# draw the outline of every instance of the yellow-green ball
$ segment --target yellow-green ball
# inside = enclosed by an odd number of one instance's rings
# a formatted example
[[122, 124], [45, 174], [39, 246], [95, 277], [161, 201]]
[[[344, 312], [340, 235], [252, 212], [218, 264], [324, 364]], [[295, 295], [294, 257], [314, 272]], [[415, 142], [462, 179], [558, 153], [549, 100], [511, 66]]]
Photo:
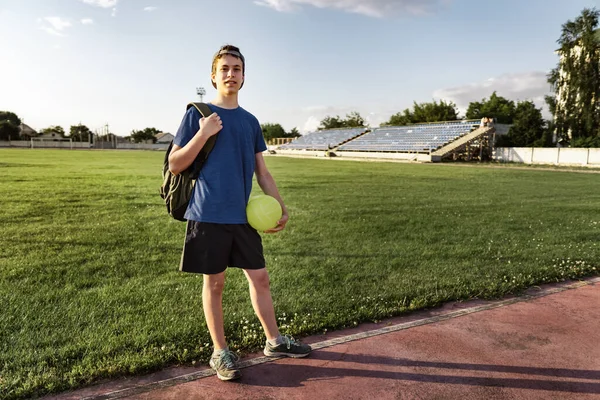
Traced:
[[265, 231], [273, 228], [277, 226], [277, 223], [282, 216], [282, 209], [278, 201], [273, 197], [266, 195], [258, 195], [250, 199], [246, 208], [248, 222], [252, 227], [258, 231]]

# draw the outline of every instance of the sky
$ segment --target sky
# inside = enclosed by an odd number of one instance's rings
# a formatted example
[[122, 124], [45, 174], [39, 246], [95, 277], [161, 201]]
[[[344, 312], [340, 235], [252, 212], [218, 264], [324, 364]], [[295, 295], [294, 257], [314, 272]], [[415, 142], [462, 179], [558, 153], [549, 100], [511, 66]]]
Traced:
[[303, 133], [315, 130], [323, 118], [357, 111], [374, 127], [416, 103], [442, 100], [455, 102], [462, 116], [470, 102], [488, 98], [492, 92], [515, 101], [531, 100], [544, 108], [543, 96], [551, 92], [545, 75], [558, 64], [557, 43], [563, 23], [576, 18], [584, 8], [600, 8], [599, 0], [210, 0], [0, 0], [0, 110], [11, 111], [36, 130], [59, 124], [68, 132], [71, 125], [84, 124], [94, 131], [107, 125], [112, 133], [127, 137], [132, 131], [152, 127], [175, 134], [189, 101], [200, 101], [196, 88], [205, 88], [204, 102], [213, 99], [216, 93], [209, 80], [213, 54], [224, 44], [238, 45], [246, 59], [246, 81], [239, 95], [239, 104], [264, 123], [280, 123], [287, 132], [295, 127]]

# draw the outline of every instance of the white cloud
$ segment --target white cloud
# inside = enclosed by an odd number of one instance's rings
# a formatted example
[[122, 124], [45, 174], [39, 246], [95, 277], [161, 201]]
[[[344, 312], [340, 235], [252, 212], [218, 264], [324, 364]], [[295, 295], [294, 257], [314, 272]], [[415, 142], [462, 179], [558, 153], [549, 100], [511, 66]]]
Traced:
[[89, 18], [85, 18], [80, 20], [81, 24], [85, 25], [89, 25], [94, 23], [95, 22], [91, 19]]
[[157, 10], [158, 8], [159, 7], [151, 6], [147, 6], [149, 7], [144, 7], [144, 9], [143, 10], [147, 12], [151, 12]]
[[547, 82], [546, 72], [537, 71], [515, 74], [505, 74], [497, 77], [493, 77], [481, 82], [468, 84], [463, 86], [445, 89], [436, 90], [433, 94], [434, 99], [441, 99], [454, 102], [461, 113], [464, 115], [471, 101], [480, 101], [484, 98], [488, 98], [495, 90], [498, 95], [515, 102], [529, 100], [533, 101], [538, 108], [542, 108], [544, 117], [550, 117], [544, 99], [545, 95], [551, 94], [551, 90], [550, 86]]
[[327, 117], [334, 117], [338, 116], [343, 119], [345, 118], [346, 114], [356, 110], [356, 108], [350, 107], [319, 106], [308, 106], [300, 110], [299, 114], [305, 117], [305, 121], [300, 129], [301, 133], [306, 133], [316, 131], [322, 120]]
[[84, 3], [95, 6], [105, 8], [110, 8], [116, 6], [118, 2], [118, 0], [80, 0]]
[[66, 28], [71, 26], [71, 22], [67, 20], [63, 19], [59, 17], [45, 17], [44, 20], [48, 22], [55, 30], [60, 31], [64, 30]]
[[57, 31], [52, 28], [44, 26], [41, 26], [40, 29], [48, 33], [55, 36], [64, 37], [65, 35]]
[[389, 109], [386, 111], [382, 110], [375, 112], [371, 112], [363, 116], [365, 120], [367, 125], [373, 128], [378, 127], [383, 123], [389, 121], [390, 117], [396, 113], [400, 110], [393, 110]]
[[260, 6], [269, 7], [281, 12], [291, 12], [300, 9], [303, 5], [307, 5], [319, 8], [330, 8], [368, 16], [382, 18], [386, 16], [405, 14], [422, 15], [430, 13], [440, 6], [448, 4], [451, 0], [255, 0], [254, 3]]
[[319, 125], [320, 125], [320, 121], [317, 117], [311, 116], [309, 116], [300, 130], [301, 133], [307, 133], [316, 131]]
[[294, 1], [288, 0], [258, 0], [253, 2], [260, 6], [264, 6], [269, 7], [281, 12], [292, 12], [298, 8], [293, 5]]
[[67, 36], [62, 32], [67, 28], [72, 26], [71, 22], [65, 19], [58, 17], [45, 17], [43, 18], [38, 18], [37, 22], [40, 26], [39, 28], [49, 34], [62, 37]]
[[119, 0], [79, 0], [81, 1], [86, 4], [87, 4], [98, 7], [105, 8], [112, 8], [111, 13], [111, 17], [115, 17], [117, 12], [117, 8], [116, 5], [118, 4]]

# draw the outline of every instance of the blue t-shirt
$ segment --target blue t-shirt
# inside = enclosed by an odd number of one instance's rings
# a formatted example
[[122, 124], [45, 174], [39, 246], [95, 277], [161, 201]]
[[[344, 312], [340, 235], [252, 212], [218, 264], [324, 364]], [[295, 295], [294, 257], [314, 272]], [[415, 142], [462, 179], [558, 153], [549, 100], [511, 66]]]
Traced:
[[[234, 109], [226, 109], [210, 104], [211, 110], [219, 115], [223, 126], [196, 182], [193, 195], [185, 215], [185, 219], [203, 222], [227, 224], [247, 224], [246, 207], [251, 192], [253, 175], [255, 170], [255, 154], [262, 152], [267, 149], [258, 119], [241, 107]], [[194, 107], [190, 107], [184, 117], [174, 139], [174, 144], [183, 147], [192, 139], [199, 129], [199, 120], [202, 116]]]

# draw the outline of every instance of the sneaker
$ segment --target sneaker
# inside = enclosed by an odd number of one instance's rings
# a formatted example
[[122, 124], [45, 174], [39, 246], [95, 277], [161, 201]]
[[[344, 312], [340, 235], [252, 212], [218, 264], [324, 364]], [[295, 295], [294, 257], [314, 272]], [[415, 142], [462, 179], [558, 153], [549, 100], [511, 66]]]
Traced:
[[212, 356], [209, 362], [210, 367], [215, 370], [219, 379], [225, 381], [241, 378], [241, 373], [238, 367], [237, 363], [239, 360], [239, 356], [229, 350], [223, 350], [219, 356]]
[[297, 341], [291, 336], [286, 335], [282, 336], [284, 341], [282, 344], [276, 345], [271, 345], [267, 340], [264, 350], [264, 354], [269, 357], [287, 356], [288, 357], [299, 358], [307, 356], [312, 350], [310, 346], [306, 344], [303, 344]]

